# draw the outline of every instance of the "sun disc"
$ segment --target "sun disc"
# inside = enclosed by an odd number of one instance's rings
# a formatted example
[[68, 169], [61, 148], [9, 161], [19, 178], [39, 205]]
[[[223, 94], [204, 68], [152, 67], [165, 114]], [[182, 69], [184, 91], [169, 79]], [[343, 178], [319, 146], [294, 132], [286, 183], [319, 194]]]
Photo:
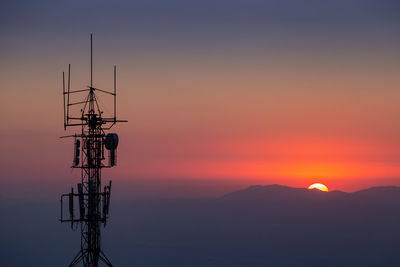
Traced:
[[323, 191], [328, 192], [328, 188], [324, 185], [320, 183], [315, 183], [311, 185], [307, 188], [310, 189], [317, 189]]

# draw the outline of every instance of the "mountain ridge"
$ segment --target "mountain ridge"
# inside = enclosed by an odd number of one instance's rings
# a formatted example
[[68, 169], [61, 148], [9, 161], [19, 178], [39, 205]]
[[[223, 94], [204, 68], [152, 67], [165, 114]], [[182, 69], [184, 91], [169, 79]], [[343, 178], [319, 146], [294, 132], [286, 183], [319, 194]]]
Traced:
[[270, 185], [252, 185], [240, 190], [235, 191], [221, 196], [221, 199], [262, 199], [275, 198], [282, 199], [295, 197], [302, 198], [321, 198], [321, 196], [330, 198], [334, 197], [339, 198], [349, 197], [354, 198], [360, 197], [364, 198], [368, 197], [369, 198], [373, 197], [382, 199], [383, 198], [400, 198], [400, 186], [375, 186], [353, 192], [346, 192], [338, 190], [330, 191], [326, 192], [315, 189], [299, 188], [276, 184], [272, 184]]

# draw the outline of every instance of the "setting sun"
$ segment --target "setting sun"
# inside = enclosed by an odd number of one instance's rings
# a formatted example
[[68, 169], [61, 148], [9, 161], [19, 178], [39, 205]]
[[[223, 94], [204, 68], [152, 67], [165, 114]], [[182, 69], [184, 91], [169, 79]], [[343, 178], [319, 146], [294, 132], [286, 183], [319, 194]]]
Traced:
[[311, 185], [307, 188], [310, 189], [317, 189], [323, 191], [328, 192], [328, 188], [324, 185], [320, 183], [315, 183]]

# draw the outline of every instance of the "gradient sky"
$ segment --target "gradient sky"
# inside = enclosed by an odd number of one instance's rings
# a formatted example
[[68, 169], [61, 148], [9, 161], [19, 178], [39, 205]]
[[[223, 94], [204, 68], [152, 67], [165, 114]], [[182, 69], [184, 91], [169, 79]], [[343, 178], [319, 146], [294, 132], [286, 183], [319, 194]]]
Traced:
[[12, 194], [21, 188], [27, 191], [42, 187], [56, 191], [78, 181], [79, 173], [69, 168], [72, 161], [72, 141], [57, 139], [65, 133], [62, 126], [62, 72], [72, 63], [72, 88], [79, 89], [89, 84], [89, 34], [94, 32], [94, 78], [96, 87], [107, 89], [112, 87], [112, 68], [115, 63], [118, 67], [119, 106], [118, 115], [130, 122], [115, 128], [121, 139], [118, 155], [118, 167], [106, 172], [105, 176], [121, 183], [134, 180], [208, 180], [219, 181], [238, 180], [262, 184], [276, 183], [304, 187], [314, 182], [324, 183], [331, 189], [350, 191], [374, 185], [400, 184], [400, 34], [400, 4], [393, 0], [362, 0], [310, 1], [290, 0], [258, 1], [254, 0], [144, 1], [1, 1], [0, 6], [0, 79], [1, 91], [0, 104], [1, 132], [0, 155], [1, 183], [7, 194]]

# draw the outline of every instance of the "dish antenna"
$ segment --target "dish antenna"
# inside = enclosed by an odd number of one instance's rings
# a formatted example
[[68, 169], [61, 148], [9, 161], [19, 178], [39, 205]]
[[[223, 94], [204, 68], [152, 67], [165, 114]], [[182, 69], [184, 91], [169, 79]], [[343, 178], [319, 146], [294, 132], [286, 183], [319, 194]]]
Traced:
[[[70, 222], [72, 228], [80, 226], [81, 232], [81, 248], [69, 266], [73, 266], [82, 261], [84, 267], [97, 267], [100, 260], [108, 266], [113, 266], [101, 249], [100, 232], [101, 225], [105, 226], [109, 215], [111, 188], [111, 180], [103, 189], [101, 183], [101, 169], [116, 166], [116, 151], [119, 139], [116, 133], [105, 133], [117, 123], [128, 121], [116, 119], [116, 66], [114, 66], [114, 88], [112, 92], [93, 87], [93, 39], [91, 33], [90, 37], [91, 45], [90, 86], [84, 89], [74, 90], [70, 89], [71, 67], [70, 63], [68, 66], [67, 89], [65, 83], [65, 75], [63, 71], [63, 95], [64, 117], [64, 129], [71, 127], [80, 127], [81, 131], [73, 135], [61, 137], [71, 137], [75, 139], [74, 146], [74, 154], [72, 168], [81, 169], [81, 181], [77, 185], [77, 192], [72, 188], [70, 193], [61, 195], [61, 222]], [[97, 92], [113, 96], [114, 110], [112, 117], [104, 117], [100, 107]], [[64, 198], [68, 198], [68, 213], [64, 214], [63, 208], [64, 204]], [[70, 108], [79, 107], [78, 115], [72, 115]], [[104, 154], [105, 147], [109, 152], [108, 161]], [[78, 206], [78, 215], [74, 207], [75, 202]]]

